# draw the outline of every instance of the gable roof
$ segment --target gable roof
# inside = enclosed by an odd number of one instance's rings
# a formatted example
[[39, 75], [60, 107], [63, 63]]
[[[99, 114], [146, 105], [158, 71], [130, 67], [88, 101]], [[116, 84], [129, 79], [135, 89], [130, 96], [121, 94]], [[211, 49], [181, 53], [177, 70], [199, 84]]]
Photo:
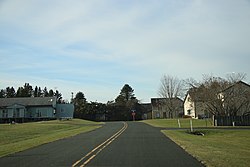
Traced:
[[[186, 96], [184, 100], [185, 102], [187, 99], [188, 94], [190, 96], [192, 101], [195, 102], [203, 102], [202, 97], [204, 96], [204, 92], [200, 91], [199, 88], [194, 87], [190, 89], [189, 89]], [[242, 81], [239, 81], [229, 86], [225, 89], [219, 92], [216, 93], [218, 94], [224, 92], [225, 92], [238, 85], [242, 85], [249, 88], [250, 90], [250, 85], [249, 85], [246, 83]]]
[[14, 104], [19, 104], [25, 106], [53, 106], [56, 102], [56, 97], [21, 97], [19, 98], [0, 98], [0, 107], [5, 107], [10, 106]]
[[238, 85], [242, 85], [248, 87], [250, 90], [250, 85], [242, 81], [239, 81], [235, 83], [223, 90], [221, 91], [224, 92]]
[[190, 89], [189, 89], [186, 96], [185, 97], [184, 101], [188, 100], [187, 99], [188, 94], [189, 95], [192, 101], [195, 102], [202, 102], [203, 101], [202, 98], [204, 96], [202, 90], [201, 92], [198, 88], [194, 87]]
[[[160, 104], [161, 105], [165, 104], [167, 99], [171, 99], [169, 98], [151, 98], [151, 102], [152, 106], [158, 106]], [[177, 97], [175, 98], [171, 98], [175, 104], [177, 103], [178, 105], [178, 101], [180, 103], [184, 103], [182, 102], [184, 101]]]

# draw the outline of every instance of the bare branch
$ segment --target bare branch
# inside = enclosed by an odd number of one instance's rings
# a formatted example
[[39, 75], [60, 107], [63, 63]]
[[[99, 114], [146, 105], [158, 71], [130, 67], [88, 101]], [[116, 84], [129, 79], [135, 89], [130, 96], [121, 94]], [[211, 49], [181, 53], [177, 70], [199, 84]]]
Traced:
[[181, 95], [183, 88], [183, 82], [176, 77], [174, 77], [169, 75], [165, 75], [161, 78], [161, 82], [158, 94], [160, 94], [158, 95], [164, 98], [175, 98], [181, 96]]
[[227, 77], [228, 82], [233, 83], [235, 83], [243, 80], [246, 79], [246, 73], [236, 73], [232, 72], [234, 73], [227, 74], [226, 79]]

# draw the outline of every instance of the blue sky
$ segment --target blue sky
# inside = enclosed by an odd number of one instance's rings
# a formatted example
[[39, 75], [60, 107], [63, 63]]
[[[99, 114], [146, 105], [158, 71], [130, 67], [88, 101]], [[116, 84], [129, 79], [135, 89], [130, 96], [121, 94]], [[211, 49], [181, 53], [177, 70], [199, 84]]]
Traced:
[[204, 73], [224, 77], [231, 72], [243, 72], [247, 74], [247, 82], [249, 82], [250, 74], [250, 0], [146, 0], [141, 1], [127, 0], [57, 0], [53, 1], [49, 0], [0, 0], [0, 74], [1, 78], [0, 85], [1, 89], [11, 86], [18, 87], [27, 82], [34, 86], [36, 85], [56, 89], [62, 92], [65, 99], [70, 99], [72, 92], [83, 91], [88, 101], [96, 101], [105, 102], [115, 99], [123, 85], [127, 83], [132, 86], [138, 99], [144, 102], [149, 102], [151, 97], [157, 97], [161, 77], [166, 73], [184, 79], [191, 77], [199, 81]]

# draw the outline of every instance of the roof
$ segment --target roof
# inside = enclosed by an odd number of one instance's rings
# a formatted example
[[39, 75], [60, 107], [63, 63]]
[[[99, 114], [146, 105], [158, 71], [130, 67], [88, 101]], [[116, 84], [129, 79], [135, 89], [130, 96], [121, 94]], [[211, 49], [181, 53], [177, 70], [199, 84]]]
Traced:
[[[160, 104], [165, 104], [166, 102], [166, 100], [171, 99], [169, 98], [151, 98], [151, 102], [152, 106], [158, 106]], [[183, 103], [183, 99], [182, 101], [181, 99], [177, 97], [175, 98], [171, 98], [172, 99], [174, 103], [179, 103], [177, 102], [182, 103]]]
[[19, 98], [0, 98], [0, 107], [5, 107], [10, 106], [14, 104], [19, 104], [25, 106], [53, 106], [56, 102], [56, 97], [21, 97]]
[[143, 108], [146, 114], [147, 113], [152, 111], [152, 107], [151, 103], [143, 103], [141, 104], [140, 104]]
[[[192, 101], [195, 102], [203, 102], [203, 100], [204, 96], [205, 96], [203, 91], [202, 91], [198, 88], [194, 87], [194, 88], [189, 89], [186, 96], [184, 101], [186, 101], [187, 96], [190, 95]], [[242, 81], [239, 81], [229, 86], [225, 89], [217, 93], [220, 93], [225, 92], [238, 85], [242, 85], [249, 88], [250, 90], [250, 85], [249, 85], [246, 83]]]
[[223, 90], [222, 92], [224, 92], [238, 85], [242, 85], [250, 88], [250, 85], [242, 81], [239, 81], [235, 83]]
[[204, 100], [202, 100], [204, 96], [204, 93], [197, 88], [193, 87], [195, 88], [188, 89], [190, 90], [188, 91], [184, 101], [186, 100], [188, 93], [192, 101], [199, 102]]

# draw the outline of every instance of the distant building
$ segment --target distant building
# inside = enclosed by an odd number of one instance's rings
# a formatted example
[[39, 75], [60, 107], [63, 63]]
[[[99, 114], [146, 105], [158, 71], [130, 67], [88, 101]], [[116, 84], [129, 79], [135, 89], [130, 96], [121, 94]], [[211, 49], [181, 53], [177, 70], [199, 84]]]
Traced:
[[182, 117], [183, 113], [183, 101], [179, 98], [170, 98], [172, 99], [166, 98], [151, 98], [152, 110], [152, 119], [159, 118], [175, 118]]
[[[219, 101], [215, 104], [219, 112], [218, 115], [223, 116], [240, 116], [245, 115], [250, 113], [250, 85], [244, 82], [240, 81], [235, 83], [223, 90], [214, 94], [214, 99], [218, 99]], [[193, 118], [197, 118], [212, 117], [211, 108], [211, 104], [207, 101], [206, 96], [206, 94], [205, 94], [197, 88], [191, 88], [187, 93], [187, 94], [184, 100], [184, 115], [189, 116]]]
[[142, 119], [144, 120], [148, 119], [152, 119], [152, 107], [151, 103], [143, 103], [141, 104], [140, 104], [142, 108], [143, 113], [142, 114]]
[[223, 115], [228, 116], [235, 116], [250, 115], [250, 85], [242, 81], [240, 81], [233, 84], [218, 94], [219, 99], [223, 100], [222, 101], [222, 105], [224, 109], [224, 113], [222, 113]]
[[193, 118], [202, 118], [206, 116], [204, 115], [207, 115], [206, 107], [207, 107], [205, 102], [202, 99], [202, 92], [200, 92], [196, 89], [198, 88], [191, 88], [187, 93], [187, 94], [184, 100], [184, 114], [185, 116], [189, 116]]
[[25, 97], [21, 98], [0, 98], [0, 122], [10, 122], [14, 121], [17, 122], [36, 121], [40, 120], [61, 119], [69, 119], [73, 118], [74, 107], [73, 104], [58, 104], [56, 101], [56, 97]]

